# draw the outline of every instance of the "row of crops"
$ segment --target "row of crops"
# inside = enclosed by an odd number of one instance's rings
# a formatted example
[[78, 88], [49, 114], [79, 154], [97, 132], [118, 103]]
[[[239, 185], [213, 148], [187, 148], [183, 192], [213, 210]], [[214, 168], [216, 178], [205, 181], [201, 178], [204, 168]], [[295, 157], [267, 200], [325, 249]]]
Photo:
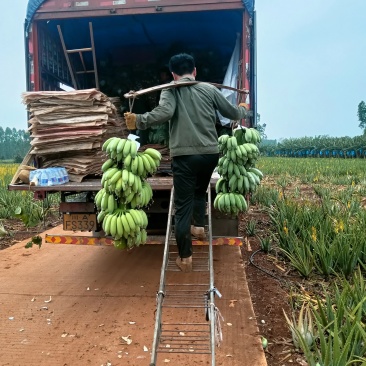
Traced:
[[309, 366], [351, 365], [366, 365], [366, 173], [363, 160], [343, 160], [270, 158], [262, 156], [257, 167], [268, 175], [252, 198], [252, 203], [258, 205], [263, 212], [268, 214], [272, 229], [265, 234], [258, 235], [263, 251], [269, 253], [269, 258], [277, 258], [279, 265], [284, 263], [291, 268], [291, 278], [299, 278], [296, 283], [289, 279], [284, 280], [291, 290], [289, 296], [293, 313], [284, 315], [283, 321], [287, 323], [291, 331], [294, 347], [302, 352]]
[[324, 136], [297, 138], [285, 139], [278, 143], [263, 143], [260, 148], [263, 156], [283, 157], [312, 158], [316, 157], [327, 158], [366, 158], [366, 135], [361, 136], [336, 138]]

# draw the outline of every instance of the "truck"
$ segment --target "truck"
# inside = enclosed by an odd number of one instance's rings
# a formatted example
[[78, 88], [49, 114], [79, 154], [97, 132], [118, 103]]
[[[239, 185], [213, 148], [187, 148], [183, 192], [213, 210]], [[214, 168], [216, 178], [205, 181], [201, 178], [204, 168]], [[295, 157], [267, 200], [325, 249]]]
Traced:
[[[27, 91], [52, 91], [95, 88], [111, 97], [120, 97], [122, 106], [128, 110], [128, 101], [123, 97], [126, 92], [158, 84], [158, 72], [165, 66], [172, 55], [182, 52], [194, 55], [198, 72], [197, 80], [223, 84], [235, 48], [239, 59], [232, 66], [235, 76], [234, 87], [249, 91], [245, 100], [238, 93], [237, 102], [243, 101], [250, 104], [254, 117], [245, 121], [248, 127], [255, 127], [257, 111], [256, 72], [256, 16], [253, 0], [91, 0], [85, 1], [63, 0], [29, 0], [24, 28]], [[50, 194], [60, 191], [61, 197], [59, 210], [63, 217], [63, 230], [82, 231], [85, 226], [93, 235], [96, 244], [112, 244], [111, 240], [100, 235], [101, 229], [96, 219], [95, 195], [101, 188], [100, 177], [90, 176], [79, 182], [69, 182], [64, 184], [44, 187], [13, 183], [8, 186], [10, 190], [33, 190], [36, 199], [44, 199]], [[147, 213], [149, 218], [148, 232], [150, 236], [165, 234], [172, 178], [169, 174], [159, 174], [148, 179], [154, 192], [154, 200]], [[214, 237], [238, 237], [238, 219], [221, 214], [212, 209], [212, 228]], [[31, 154], [29, 159], [36, 168], [40, 168], [36, 154]], [[75, 243], [83, 243], [82, 239], [76, 237]], [[214, 178], [210, 184], [213, 189], [215, 182]], [[50, 242], [55, 242], [55, 238], [49, 238]]]
[[[254, 116], [239, 123], [251, 128], [256, 127], [257, 105], [256, 78], [256, 16], [253, 0], [89, 0], [85, 1], [65, 0], [29, 0], [24, 28], [27, 90], [28, 94], [68, 92], [69, 99], [77, 92], [86, 93], [91, 90], [109, 97], [122, 117], [124, 110], [142, 114], [155, 106], [159, 99], [156, 84], [162, 84], [158, 74], [165, 73], [170, 56], [180, 53], [189, 53], [195, 57], [198, 82], [209, 82], [223, 88], [222, 92], [233, 103], [248, 103]], [[174, 234], [174, 190], [169, 160], [165, 167], [147, 179], [153, 191], [153, 202], [146, 208], [148, 244], [166, 244], [153, 248], [163, 252], [159, 289], [156, 295], [155, 323], [150, 366], [157, 366], [157, 354], [166, 353], [170, 358], [177, 354], [185, 354], [185, 364], [196, 364], [200, 357], [210, 357], [212, 366], [216, 364], [215, 348], [221, 343], [220, 312], [215, 304], [215, 297], [222, 297], [214, 282], [213, 257], [213, 244], [230, 244], [238, 247], [215, 248], [220, 255], [222, 269], [226, 267], [226, 280], [221, 282], [229, 296], [242, 297], [242, 304], [247, 304], [246, 292], [237, 288], [246, 289], [245, 277], [239, 260], [232, 259], [240, 256], [242, 238], [238, 235], [239, 229], [238, 215], [222, 213], [214, 208], [215, 188], [218, 177], [213, 175], [207, 193], [206, 225], [208, 234], [205, 243], [195, 240], [196, 247], [193, 264], [193, 277], [175, 276], [177, 255]], [[72, 179], [64, 184], [46, 185], [31, 185], [16, 181], [18, 170], [9, 186], [9, 190], [25, 190], [34, 192], [35, 199], [45, 200], [51, 194], [60, 193], [59, 212], [63, 219], [63, 233], [45, 235], [45, 242], [59, 244], [102, 245], [118, 246], [111, 236], [107, 236], [97, 218], [96, 196], [102, 187], [101, 174], [84, 175], [80, 180]], [[243, 322], [254, 317], [241, 313], [242, 306], [237, 306], [235, 313], [238, 318], [234, 334], [240, 344], [234, 348], [246, 351], [244, 340], [255, 346], [257, 352], [250, 364], [266, 365], [261, 341], [254, 335], [259, 333], [250, 324], [247, 330]], [[169, 151], [168, 138], [164, 131], [150, 131], [147, 135], [137, 131], [142, 147], [157, 145]], [[20, 165], [40, 169], [47, 166], [41, 153], [31, 149]], [[50, 139], [49, 150], [53, 150], [62, 157], [63, 134], [54, 145], [55, 137], [43, 126]], [[231, 121], [226, 121], [218, 114], [217, 119], [218, 134], [232, 134]], [[58, 105], [55, 120], [63, 118], [63, 106]], [[227, 362], [227, 353], [218, 354], [220, 365]], [[238, 355], [235, 365], [242, 364], [242, 356]], [[155, 93], [143, 94], [146, 89], [155, 90]], [[37, 100], [37, 106], [41, 107], [44, 100]], [[150, 249], [145, 247], [135, 253]], [[74, 106], [73, 113], [80, 112]]]

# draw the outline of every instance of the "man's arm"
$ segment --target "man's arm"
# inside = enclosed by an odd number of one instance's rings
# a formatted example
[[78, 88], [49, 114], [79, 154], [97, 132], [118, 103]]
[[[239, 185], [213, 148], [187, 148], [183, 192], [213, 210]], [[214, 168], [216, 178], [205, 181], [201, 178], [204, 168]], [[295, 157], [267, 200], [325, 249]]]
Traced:
[[176, 101], [174, 96], [171, 90], [163, 90], [160, 97], [159, 105], [150, 112], [143, 114], [138, 114], [136, 120], [136, 127], [139, 129], [144, 130], [152, 126], [163, 124], [171, 119], [175, 111], [176, 105]]
[[250, 117], [253, 115], [253, 112], [248, 110], [243, 106], [238, 106], [234, 105], [227, 100], [218, 89], [214, 88], [214, 100], [215, 108], [219, 111], [221, 115], [229, 119], [233, 120], [237, 120]]

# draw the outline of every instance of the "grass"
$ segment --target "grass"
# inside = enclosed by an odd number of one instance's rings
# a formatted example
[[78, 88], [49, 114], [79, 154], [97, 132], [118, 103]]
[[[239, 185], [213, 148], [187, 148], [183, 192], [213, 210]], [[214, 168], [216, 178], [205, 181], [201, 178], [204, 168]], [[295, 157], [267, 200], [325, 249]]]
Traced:
[[43, 202], [34, 200], [32, 191], [9, 191], [8, 186], [19, 165], [17, 164], [6, 164], [2, 163], [0, 166], [0, 219], [10, 219], [14, 218], [22, 220], [26, 227], [32, 227], [38, 225], [44, 218], [52, 206], [59, 204], [59, 195], [53, 195], [47, 200]]

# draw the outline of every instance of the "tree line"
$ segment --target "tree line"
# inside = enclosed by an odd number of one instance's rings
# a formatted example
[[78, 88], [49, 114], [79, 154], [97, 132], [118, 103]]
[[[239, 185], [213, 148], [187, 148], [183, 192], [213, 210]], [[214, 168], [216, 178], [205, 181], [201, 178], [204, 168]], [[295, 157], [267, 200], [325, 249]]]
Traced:
[[363, 101], [361, 101], [358, 105], [358, 109], [357, 114], [360, 124], [359, 122], [359, 126], [362, 130], [363, 128], [363, 133], [366, 134], [366, 103]]
[[20, 163], [23, 159], [31, 147], [30, 142], [30, 135], [27, 131], [8, 127], [4, 128], [0, 126], [0, 160], [13, 160]]

